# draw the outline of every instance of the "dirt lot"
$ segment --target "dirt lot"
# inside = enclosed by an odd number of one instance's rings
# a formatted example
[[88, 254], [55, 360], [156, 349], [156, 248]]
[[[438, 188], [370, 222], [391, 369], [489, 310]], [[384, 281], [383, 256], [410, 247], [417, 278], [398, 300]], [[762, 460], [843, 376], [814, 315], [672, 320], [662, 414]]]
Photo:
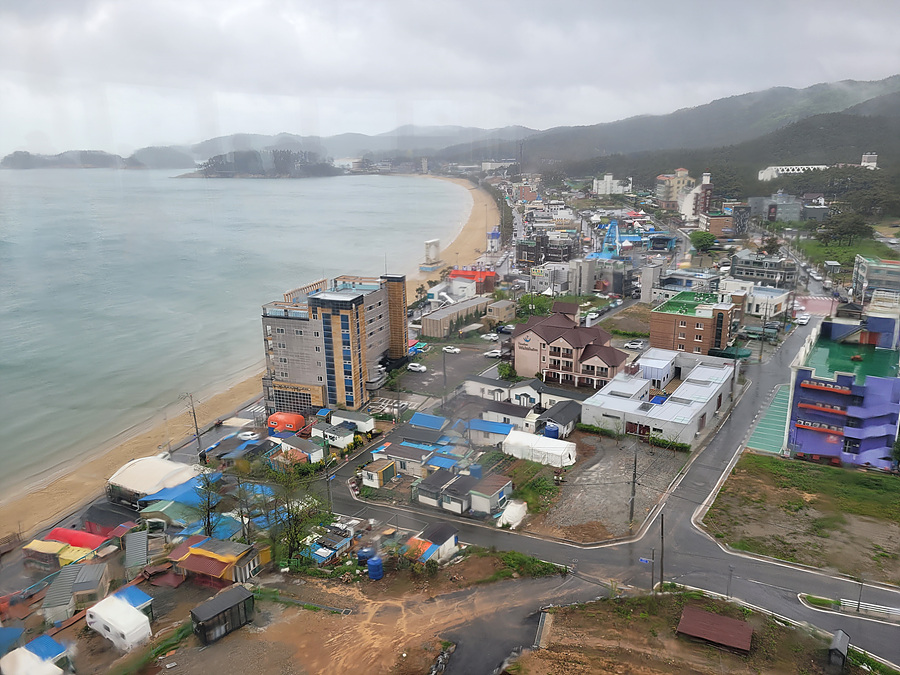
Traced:
[[[730, 476], [704, 520], [707, 530], [721, 540], [736, 548], [878, 581], [900, 584], [900, 524], [890, 518], [893, 509], [878, 506], [882, 481], [895, 490], [882, 498], [896, 503], [896, 489], [900, 487], [900, 479], [820, 466], [796, 461], [764, 458], [754, 455], [744, 455]], [[830, 486], [826, 480], [834, 481], [834, 495]]]
[[[408, 674], [426, 673], [450, 634], [466, 636], [474, 622], [485, 619], [502, 633], [509, 614], [532, 613], [543, 603], [565, 594], [556, 590], [567, 581], [556, 575], [542, 579], [523, 579], [476, 586], [477, 582], [491, 579], [502, 564], [496, 557], [472, 555], [440, 571], [436, 578], [427, 579], [400, 572], [389, 572], [382, 581], [345, 584], [333, 580], [299, 579], [290, 575], [269, 574], [261, 579], [267, 588], [281, 590], [281, 597], [295, 602], [259, 600], [253, 624], [228, 635], [205, 649], [190, 635], [175, 652], [159, 660], [157, 667], [176, 662], [176, 666], [162, 672], [201, 674], [236, 672], [235, 664], [251, 664], [255, 672], [288, 675], [361, 672]], [[479, 636], [492, 643], [501, 636], [476, 628], [477, 635], [468, 635], [469, 658], [476, 658], [488, 645], [475, 646]], [[312, 608], [309, 602], [352, 611], [345, 615]], [[535, 632], [532, 626], [525, 638], [532, 639]], [[147, 668], [145, 674], [160, 672], [155, 668]], [[104, 672], [87, 668], [81, 672]], [[504, 618], [489, 618], [503, 612]], [[593, 586], [587, 592], [597, 595]]]
[[637, 473], [638, 477], [634, 516], [638, 526], [659, 500], [662, 493], [688, 459], [688, 454], [656, 448], [630, 439], [617, 444], [615, 440], [576, 431], [568, 440], [576, 441], [580, 461], [567, 472], [558, 497], [553, 507], [549, 512], [526, 521], [526, 531], [557, 536], [581, 542], [593, 542], [626, 534], [629, 530], [629, 503], [635, 449], [638, 457]]
[[[628, 673], [636, 675], [652, 675], [734, 673], [825, 673], [828, 643], [798, 629], [787, 628], [762, 615], [753, 614], [727, 603], [694, 597], [674, 595], [602, 601], [556, 610], [553, 614], [547, 648], [525, 654], [518, 662], [518, 672], [534, 675], [567, 675], [577, 673]], [[750, 655], [741, 656], [677, 636], [674, 630], [678, 623], [682, 609], [688, 603], [706, 611], [747, 621], [754, 629]], [[863, 673], [861, 669], [851, 666], [845, 673]]]
[[649, 304], [636, 303], [618, 312], [613, 316], [604, 320], [599, 325], [609, 332], [614, 329], [626, 332], [641, 333], [649, 334], [650, 328], [650, 315], [652, 308]]

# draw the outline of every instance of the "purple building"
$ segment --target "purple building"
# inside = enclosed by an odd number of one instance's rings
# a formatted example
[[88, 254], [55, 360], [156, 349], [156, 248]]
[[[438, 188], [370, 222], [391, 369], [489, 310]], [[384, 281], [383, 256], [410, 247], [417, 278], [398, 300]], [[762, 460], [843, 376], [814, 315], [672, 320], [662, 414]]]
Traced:
[[888, 469], [892, 466], [891, 449], [897, 436], [900, 413], [900, 380], [897, 376], [900, 353], [895, 349], [898, 319], [872, 316], [862, 321], [829, 321], [822, 324], [820, 331], [810, 336], [792, 366], [792, 392], [786, 444], [792, 456], [833, 463]]

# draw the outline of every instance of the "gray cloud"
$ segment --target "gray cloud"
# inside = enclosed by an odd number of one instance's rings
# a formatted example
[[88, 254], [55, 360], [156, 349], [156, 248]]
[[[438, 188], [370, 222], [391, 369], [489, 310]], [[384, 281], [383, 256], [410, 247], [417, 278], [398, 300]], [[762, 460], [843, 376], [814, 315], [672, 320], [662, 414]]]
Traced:
[[331, 134], [347, 131], [379, 133], [405, 123], [492, 126], [520, 124], [537, 128], [608, 121], [638, 114], [664, 112], [775, 85], [800, 86], [841, 79], [876, 79], [900, 72], [900, 54], [894, 46], [892, 27], [900, 24], [900, 5], [871, 0], [729, 3], [651, 1], [546, 3], [533, 0], [482, 2], [357, 1], [201, 0], [23, 2], [0, 0], [0, 153], [23, 148], [42, 152], [93, 146], [123, 153], [145, 144], [188, 142], [231, 132]]

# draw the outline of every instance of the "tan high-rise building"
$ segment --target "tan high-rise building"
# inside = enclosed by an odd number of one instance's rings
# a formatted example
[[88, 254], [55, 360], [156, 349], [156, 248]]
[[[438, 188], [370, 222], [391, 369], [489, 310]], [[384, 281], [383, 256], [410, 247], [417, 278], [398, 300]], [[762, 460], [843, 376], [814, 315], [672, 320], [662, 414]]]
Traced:
[[384, 376], [381, 359], [397, 360], [406, 356], [408, 345], [405, 275], [385, 275], [381, 278], [342, 276], [329, 281], [324, 279], [285, 293], [283, 300], [263, 305], [262, 321], [266, 354], [266, 372], [263, 381], [267, 412], [304, 412], [316, 407], [362, 408], [369, 402], [369, 390], [379, 386]]

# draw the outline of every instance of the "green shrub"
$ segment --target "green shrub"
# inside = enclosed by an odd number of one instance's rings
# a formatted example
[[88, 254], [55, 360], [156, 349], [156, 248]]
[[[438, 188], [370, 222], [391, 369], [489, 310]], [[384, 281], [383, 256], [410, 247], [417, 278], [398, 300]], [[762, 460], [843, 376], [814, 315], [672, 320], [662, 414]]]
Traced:
[[657, 436], [649, 436], [649, 445], [677, 451], [687, 452], [691, 452], [691, 445], [688, 443], [683, 443], [674, 441]]

